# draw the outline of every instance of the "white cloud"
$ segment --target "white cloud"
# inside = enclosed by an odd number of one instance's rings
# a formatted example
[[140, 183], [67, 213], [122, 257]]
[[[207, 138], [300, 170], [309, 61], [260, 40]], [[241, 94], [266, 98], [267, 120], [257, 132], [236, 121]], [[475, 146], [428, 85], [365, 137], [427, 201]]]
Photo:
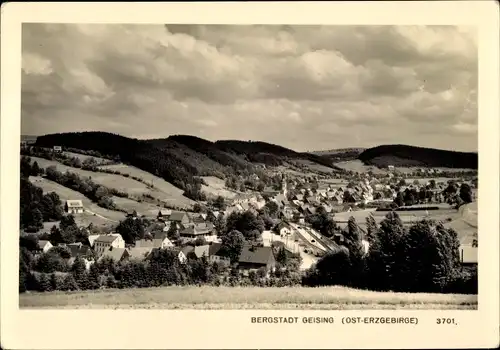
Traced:
[[24, 24], [23, 35], [22, 124], [24, 133], [35, 134], [79, 130], [104, 130], [137, 137], [144, 135], [163, 137], [173, 134], [193, 134], [212, 139], [238, 138], [270, 141], [299, 150], [359, 146], [372, 146], [382, 143], [407, 143], [433, 147], [472, 150], [477, 149], [477, 34], [468, 27], [376, 26], [272, 26], [100, 25]]

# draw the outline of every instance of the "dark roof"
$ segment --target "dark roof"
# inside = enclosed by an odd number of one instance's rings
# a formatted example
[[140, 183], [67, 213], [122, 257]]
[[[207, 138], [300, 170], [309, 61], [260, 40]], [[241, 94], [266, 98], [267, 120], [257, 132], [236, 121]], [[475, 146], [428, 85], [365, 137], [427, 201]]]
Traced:
[[187, 246], [183, 247], [180, 251], [182, 251], [185, 256], [187, 256], [189, 253], [194, 252], [194, 247], [192, 246]]
[[220, 243], [215, 242], [211, 244], [210, 243], [209, 250], [209, 254], [210, 256], [215, 255], [220, 251], [222, 244]]
[[152, 252], [152, 248], [150, 247], [133, 247], [135, 248], [131, 248], [128, 250], [130, 258], [142, 260], [146, 259], [151, 252]]
[[161, 231], [157, 232], [156, 231], [153, 235], [154, 239], [159, 239], [163, 240], [166, 236], [167, 238], [167, 232]]
[[274, 259], [273, 253], [271, 247], [253, 247], [246, 245], [248, 246], [244, 246], [240, 254], [239, 263], [247, 263], [267, 265], [271, 261]]
[[114, 242], [117, 238], [117, 236], [109, 235], [102, 235], [98, 237], [94, 242], [110, 243]]
[[114, 260], [117, 261], [121, 260], [124, 256], [126, 256], [125, 257], [129, 255], [128, 251], [124, 248], [114, 248], [111, 250], [105, 251], [100, 258], [101, 259], [104, 257], [109, 257]]
[[170, 215], [169, 220], [172, 221], [182, 221], [188, 215], [184, 212], [175, 211]]
[[38, 243], [38, 247], [41, 249], [43, 249], [46, 244], [51, 243], [47, 240], [39, 240]]
[[164, 239], [158, 239], [154, 238], [156, 239], [150, 240], [143, 239], [135, 241], [135, 247], [138, 248], [157, 248], [161, 247], [163, 240]]
[[70, 249], [72, 257], [75, 257], [87, 254], [90, 250], [90, 247], [81, 243], [72, 243], [67, 245], [67, 247]]
[[194, 249], [194, 252], [197, 258], [200, 258], [204, 256], [208, 257], [209, 255], [209, 250], [210, 246], [208, 245], [204, 245], [200, 246], [196, 246]]

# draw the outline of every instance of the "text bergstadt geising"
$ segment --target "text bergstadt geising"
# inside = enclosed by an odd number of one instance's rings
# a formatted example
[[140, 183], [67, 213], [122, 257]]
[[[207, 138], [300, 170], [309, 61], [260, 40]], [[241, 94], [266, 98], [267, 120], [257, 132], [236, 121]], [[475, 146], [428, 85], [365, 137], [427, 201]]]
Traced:
[[[341, 317], [341, 324], [409, 324], [418, 325], [418, 318], [414, 317], [362, 317], [359, 316], [355, 317]], [[270, 323], [274, 324], [283, 323], [291, 323], [314, 324], [328, 323], [332, 324], [336, 322], [334, 317], [251, 317], [251, 323]]]

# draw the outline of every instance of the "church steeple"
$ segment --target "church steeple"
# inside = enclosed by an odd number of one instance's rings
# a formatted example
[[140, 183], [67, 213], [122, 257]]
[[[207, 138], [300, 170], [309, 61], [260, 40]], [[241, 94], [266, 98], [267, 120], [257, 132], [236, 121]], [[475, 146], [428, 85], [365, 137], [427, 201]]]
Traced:
[[282, 179], [282, 189], [284, 197], [287, 198], [287, 186], [286, 175], [283, 174]]

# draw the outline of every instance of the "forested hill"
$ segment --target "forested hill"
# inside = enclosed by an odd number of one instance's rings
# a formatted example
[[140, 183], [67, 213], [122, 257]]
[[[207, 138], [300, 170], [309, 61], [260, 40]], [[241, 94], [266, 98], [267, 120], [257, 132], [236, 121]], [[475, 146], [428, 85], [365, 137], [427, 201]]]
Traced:
[[225, 175], [244, 174], [252, 171], [257, 163], [262, 163], [268, 165], [281, 165], [290, 160], [305, 159], [334, 169], [331, 161], [320, 156], [307, 153], [299, 153], [283, 147], [263, 142], [241, 141], [222, 141], [212, 142], [197, 137], [184, 135], [176, 135], [161, 139], [141, 140], [129, 138], [115, 134], [103, 132], [79, 132], [75, 133], [51, 134], [38, 137], [36, 145], [43, 147], [51, 147], [55, 145], [71, 148], [96, 151], [106, 156], [119, 157], [120, 160], [162, 177], [166, 180], [183, 189], [198, 182], [194, 177], [211, 175], [221, 177]]
[[478, 154], [470, 152], [460, 152], [405, 145], [383, 145], [368, 149], [361, 153], [358, 157], [364, 163], [368, 165], [374, 165], [378, 167], [387, 167], [388, 165], [401, 166], [434, 167], [461, 168], [478, 169]]

